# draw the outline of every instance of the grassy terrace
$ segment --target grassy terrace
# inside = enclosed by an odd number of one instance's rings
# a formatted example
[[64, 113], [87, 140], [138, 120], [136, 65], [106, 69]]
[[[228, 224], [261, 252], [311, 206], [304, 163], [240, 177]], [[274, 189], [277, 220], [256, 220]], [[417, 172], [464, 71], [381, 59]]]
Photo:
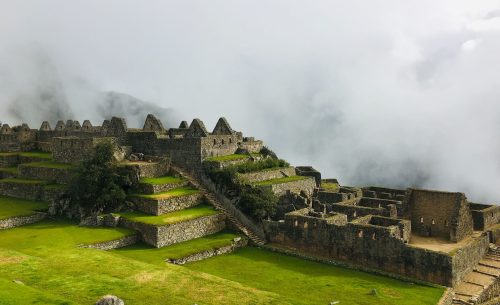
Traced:
[[0, 179], [0, 183], [10, 183], [27, 184], [47, 184], [48, 182], [44, 180], [29, 179], [11, 178], [7, 178], [3, 179]]
[[42, 188], [45, 190], [58, 190], [60, 191], [68, 189], [68, 186], [64, 184], [58, 184], [54, 183], [52, 184], [48, 184], [43, 186]]
[[43, 152], [39, 152], [33, 151], [31, 152], [12, 152], [0, 153], [0, 157], [9, 156], [15, 156], [17, 155], [23, 157], [39, 158], [46, 159], [52, 159], [52, 155], [51, 153]]
[[171, 190], [166, 191], [154, 194], [133, 194], [130, 196], [152, 199], [156, 199], [158, 200], [171, 198], [176, 197], [185, 196], [197, 193], [199, 192], [199, 190], [195, 188], [191, 187], [178, 187], [180, 188], [175, 188]]
[[238, 236], [237, 234], [226, 232], [221, 232], [215, 234], [180, 243], [161, 248], [155, 248], [145, 244], [141, 243], [120, 249], [114, 250], [117, 253], [126, 257], [152, 264], [158, 264], [163, 265], [166, 259], [177, 259], [181, 258], [204, 251], [219, 248], [225, 246], [231, 245], [234, 238]]
[[62, 163], [58, 163], [53, 161], [45, 161], [43, 162], [35, 162], [22, 164], [24, 165], [22, 166], [35, 167], [51, 168], [56, 169], [72, 169], [76, 168], [76, 166], [71, 164]]
[[186, 181], [184, 178], [180, 177], [168, 176], [163, 176], [165, 177], [151, 178], [141, 178], [140, 183], [155, 185], [172, 184], [182, 183], [182, 182]]
[[214, 215], [218, 213], [213, 207], [205, 204], [200, 204], [200, 205], [190, 208], [169, 213], [157, 216], [154, 216], [147, 214], [139, 212], [131, 212], [117, 213], [121, 216], [129, 220], [136, 222], [144, 223], [153, 225], [158, 226], [170, 225], [175, 223], [187, 221], [206, 216]]
[[232, 161], [241, 160], [249, 158], [249, 156], [245, 154], [234, 154], [230, 155], [220, 156], [207, 158], [206, 161], [214, 161], [219, 162]]
[[13, 174], [17, 174], [18, 172], [18, 168], [16, 167], [9, 167], [7, 168], [0, 168], [0, 172], [3, 172]]
[[321, 188], [322, 188], [327, 191], [332, 192], [337, 192], [339, 189], [339, 185], [337, 183], [329, 182], [322, 181], [321, 184]]
[[34, 214], [38, 210], [46, 210], [48, 207], [48, 203], [40, 201], [27, 200], [15, 198], [10, 197], [0, 196], [0, 220], [18, 216], [26, 216]]
[[[411, 284], [388, 278], [294, 258], [254, 248], [246, 248], [233, 253], [182, 266], [160, 263], [146, 253], [131, 253], [135, 251], [148, 251], [128, 249], [113, 251], [101, 251], [94, 249], [78, 248], [77, 245], [117, 239], [133, 232], [115, 228], [98, 228], [80, 227], [68, 221], [57, 220], [40, 222], [36, 224], [0, 231], [0, 304], [16, 305], [35, 304], [54, 305], [93, 304], [104, 294], [114, 294], [123, 299], [127, 305], [147, 304], [152, 305], [174, 304], [183, 305], [201, 304], [208, 305], [231, 304], [306, 305], [328, 304], [333, 301], [340, 301], [339, 305], [347, 304], [360, 305], [376, 304], [389, 305], [429, 305], [436, 304], [444, 289]], [[379, 293], [375, 296], [368, 294], [374, 287]], [[155, 249], [150, 249], [151, 253], [160, 253]], [[147, 261], [154, 260], [154, 264]]]
[[254, 183], [254, 185], [259, 186], [266, 186], [291, 182], [303, 180], [307, 179], [309, 177], [299, 176], [290, 176], [288, 177], [278, 178], [267, 180], [262, 181]]

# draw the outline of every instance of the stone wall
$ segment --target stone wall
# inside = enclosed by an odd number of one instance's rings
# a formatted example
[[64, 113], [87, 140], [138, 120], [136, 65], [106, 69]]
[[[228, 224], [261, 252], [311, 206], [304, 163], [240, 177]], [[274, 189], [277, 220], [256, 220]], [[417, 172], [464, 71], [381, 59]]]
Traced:
[[0, 157], [0, 167], [2, 168], [13, 167], [18, 165], [19, 163], [18, 155], [16, 154], [7, 154], [9, 155], [1, 156]]
[[176, 259], [168, 259], [167, 262], [175, 264], [181, 265], [192, 262], [199, 261], [215, 256], [231, 253], [238, 249], [247, 245], [248, 241], [246, 238], [237, 238], [229, 245], [218, 248], [207, 250], [197, 253], [182, 258]]
[[49, 168], [45, 167], [35, 167], [27, 165], [21, 165], [18, 167], [19, 173], [19, 177], [22, 178], [42, 180], [60, 183], [62, 184], [69, 183], [73, 178], [75, 173], [74, 170], [70, 169]]
[[141, 239], [145, 242], [153, 246], [158, 248], [208, 235], [216, 233], [224, 229], [226, 225], [225, 222], [225, 216], [222, 214], [214, 214], [216, 215], [206, 216], [191, 220], [164, 226], [157, 226], [135, 222], [122, 218], [120, 220], [120, 225], [139, 231], [141, 234]]
[[42, 188], [43, 184], [22, 183], [18, 183], [10, 182], [0, 181], [0, 194], [6, 196], [32, 200], [37, 200], [41, 198], [42, 194]]
[[135, 204], [135, 208], [140, 211], [153, 215], [160, 215], [175, 211], [184, 209], [195, 206], [199, 204], [202, 197], [202, 193], [196, 193], [191, 195], [174, 197], [163, 199], [155, 199], [147, 198], [136, 196], [129, 197], [129, 200]]
[[489, 250], [489, 236], [485, 233], [484, 233], [472, 242], [463, 247], [459, 249], [454, 253], [452, 262], [453, 266], [453, 285], [457, 284], [462, 278], [473, 270]]
[[304, 179], [300, 180], [293, 181], [281, 183], [276, 183], [271, 185], [261, 186], [258, 187], [270, 188], [273, 193], [279, 196], [283, 195], [289, 191], [293, 193], [299, 194], [303, 191], [308, 197], [312, 196], [314, 189], [316, 186], [315, 178], [311, 177], [304, 177]]
[[138, 242], [139, 238], [140, 237], [136, 234], [128, 236], [127, 236], [120, 239], [102, 242], [86, 245], [80, 247], [85, 248], [90, 248], [102, 250], [108, 250], [120, 248], [132, 245]]
[[486, 205], [482, 204], [470, 203], [470, 207], [473, 219], [474, 226], [474, 230], [482, 231], [487, 229], [500, 222], [500, 206], [492, 205]]
[[111, 137], [89, 138], [84, 138], [73, 136], [68, 137], [58, 137], [52, 138], [52, 150], [54, 161], [62, 163], [78, 163], [92, 158], [94, 151], [94, 147], [100, 143], [110, 143], [116, 147], [118, 146], [118, 139]]
[[248, 183], [252, 183], [257, 182], [284, 177], [295, 176], [296, 172], [294, 167], [285, 167], [281, 168], [277, 168], [267, 169], [257, 172], [245, 173], [238, 173], [237, 178]]
[[265, 228], [270, 242], [277, 243], [309, 255], [343, 261], [347, 261], [370, 268], [378, 269], [416, 279], [452, 287], [454, 283], [452, 257], [448, 254], [410, 246], [406, 244], [404, 240], [410, 234], [401, 231], [401, 227], [381, 227], [377, 225], [349, 223], [345, 225], [328, 224], [323, 222], [309, 223], [309, 219], [300, 215], [292, 215], [288, 213], [284, 222], [265, 222]]
[[16, 227], [34, 223], [38, 222], [46, 218], [48, 213], [36, 212], [34, 214], [26, 216], [21, 216], [4, 219], [0, 219], [0, 230], [4, 229], [8, 229]]
[[404, 203], [405, 217], [411, 219], [412, 223], [413, 232], [423, 236], [435, 236], [444, 238], [453, 241], [459, 241], [472, 234], [473, 226], [472, 216], [469, 209], [469, 205], [463, 193], [456, 193], [411, 189]]
[[448, 288], [444, 291], [443, 295], [438, 302], [437, 305], [452, 305], [453, 301], [454, 295], [453, 289], [449, 288]]
[[137, 193], [144, 194], [153, 194], [162, 192], [167, 191], [172, 189], [189, 185], [189, 183], [187, 180], [179, 183], [163, 184], [161, 184], [157, 185], [145, 183], [139, 183], [136, 189]]

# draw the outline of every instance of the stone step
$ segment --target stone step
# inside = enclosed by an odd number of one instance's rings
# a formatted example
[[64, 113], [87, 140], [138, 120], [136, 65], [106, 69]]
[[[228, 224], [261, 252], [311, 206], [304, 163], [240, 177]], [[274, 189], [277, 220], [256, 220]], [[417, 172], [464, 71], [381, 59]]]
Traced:
[[235, 227], [246, 235], [253, 242], [257, 245], [264, 245], [266, 242], [259, 237], [244, 225], [235, 217], [232, 214], [232, 213], [225, 209], [222, 203], [220, 203], [216, 196], [208, 191], [205, 187], [200, 184], [197, 179], [180, 168], [172, 166], [172, 169], [188, 180], [195, 187], [201, 190], [207, 199], [209, 203], [213, 206], [219, 211], [223, 213]]

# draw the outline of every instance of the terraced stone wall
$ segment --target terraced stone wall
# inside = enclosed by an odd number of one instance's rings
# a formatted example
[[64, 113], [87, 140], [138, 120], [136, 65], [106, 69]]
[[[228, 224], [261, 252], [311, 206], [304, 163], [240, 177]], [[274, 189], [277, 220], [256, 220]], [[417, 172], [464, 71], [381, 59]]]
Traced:
[[476, 239], [471, 243], [470, 243], [456, 251], [453, 257], [453, 283], [457, 283], [461, 278], [470, 272], [476, 267], [478, 263], [489, 250], [489, 238], [487, 234], [483, 233], [480, 237]]
[[237, 175], [238, 179], [251, 183], [256, 182], [279, 178], [291, 176], [296, 176], [295, 167], [287, 167], [285, 168], [268, 169], [257, 172], [247, 173], [238, 173]]
[[40, 199], [42, 195], [42, 188], [43, 184], [20, 183], [4, 182], [0, 182], [0, 193], [7, 196], [25, 199], [36, 200]]
[[42, 167], [35, 167], [23, 165], [20, 165], [18, 171], [19, 169], [19, 176], [22, 178], [42, 180], [49, 181], [53, 181], [59, 183], [66, 183], [70, 182], [73, 178], [75, 173], [72, 169], [62, 169]]
[[0, 230], [5, 229], [7, 229], [34, 223], [38, 222], [46, 218], [48, 214], [40, 212], [38, 212], [31, 215], [14, 217], [0, 220]]
[[153, 215], [161, 215], [167, 213], [192, 207], [198, 204], [202, 196], [202, 193], [191, 194], [191, 195], [175, 197], [163, 199], [153, 199], [136, 196], [129, 198], [135, 205], [137, 210]]

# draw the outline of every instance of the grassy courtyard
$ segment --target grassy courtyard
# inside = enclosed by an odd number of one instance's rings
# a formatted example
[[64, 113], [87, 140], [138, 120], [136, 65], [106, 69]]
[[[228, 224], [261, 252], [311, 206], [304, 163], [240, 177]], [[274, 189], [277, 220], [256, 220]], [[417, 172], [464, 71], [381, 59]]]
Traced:
[[10, 197], [0, 196], [0, 220], [18, 216], [26, 216], [34, 214], [38, 210], [46, 210], [48, 207], [48, 203], [40, 201], [27, 200], [15, 198]]
[[[94, 228], [80, 227], [66, 220], [56, 220], [0, 231], [0, 305], [43, 304], [47, 305], [92, 304], [102, 295], [115, 294], [124, 299], [127, 305], [197, 304], [201, 305], [216, 304], [327, 304], [332, 301], [340, 301], [339, 305], [346, 304], [435, 304], [444, 289], [411, 284], [383, 277], [298, 259], [254, 248], [246, 248], [229, 255], [225, 255], [184, 266], [179, 266], [151, 261], [162, 249], [148, 249], [154, 254], [147, 254], [148, 250], [139, 246], [122, 250], [106, 251], [77, 247], [78, 245], [116, 239], [133, 233], [129, 230], [114, 228]], [[185, 243], [177, 246], [180, 253], [193, 245]], [[375, 287], [379, 293], [375, 296], [368, 293]]]
[[149, 224], [157, 226], [163, 226], [185, 221], [187, 221], [202, 217], [207, 216], [213, 215], [218, 213], [212, 206], [205, 204], [201, 204], [194, 207], [181, 210], [157, 216], [154, 216], [147, 214], [139, 212], [127, 212], [119, 213], [119, 215], [131, 221]]

